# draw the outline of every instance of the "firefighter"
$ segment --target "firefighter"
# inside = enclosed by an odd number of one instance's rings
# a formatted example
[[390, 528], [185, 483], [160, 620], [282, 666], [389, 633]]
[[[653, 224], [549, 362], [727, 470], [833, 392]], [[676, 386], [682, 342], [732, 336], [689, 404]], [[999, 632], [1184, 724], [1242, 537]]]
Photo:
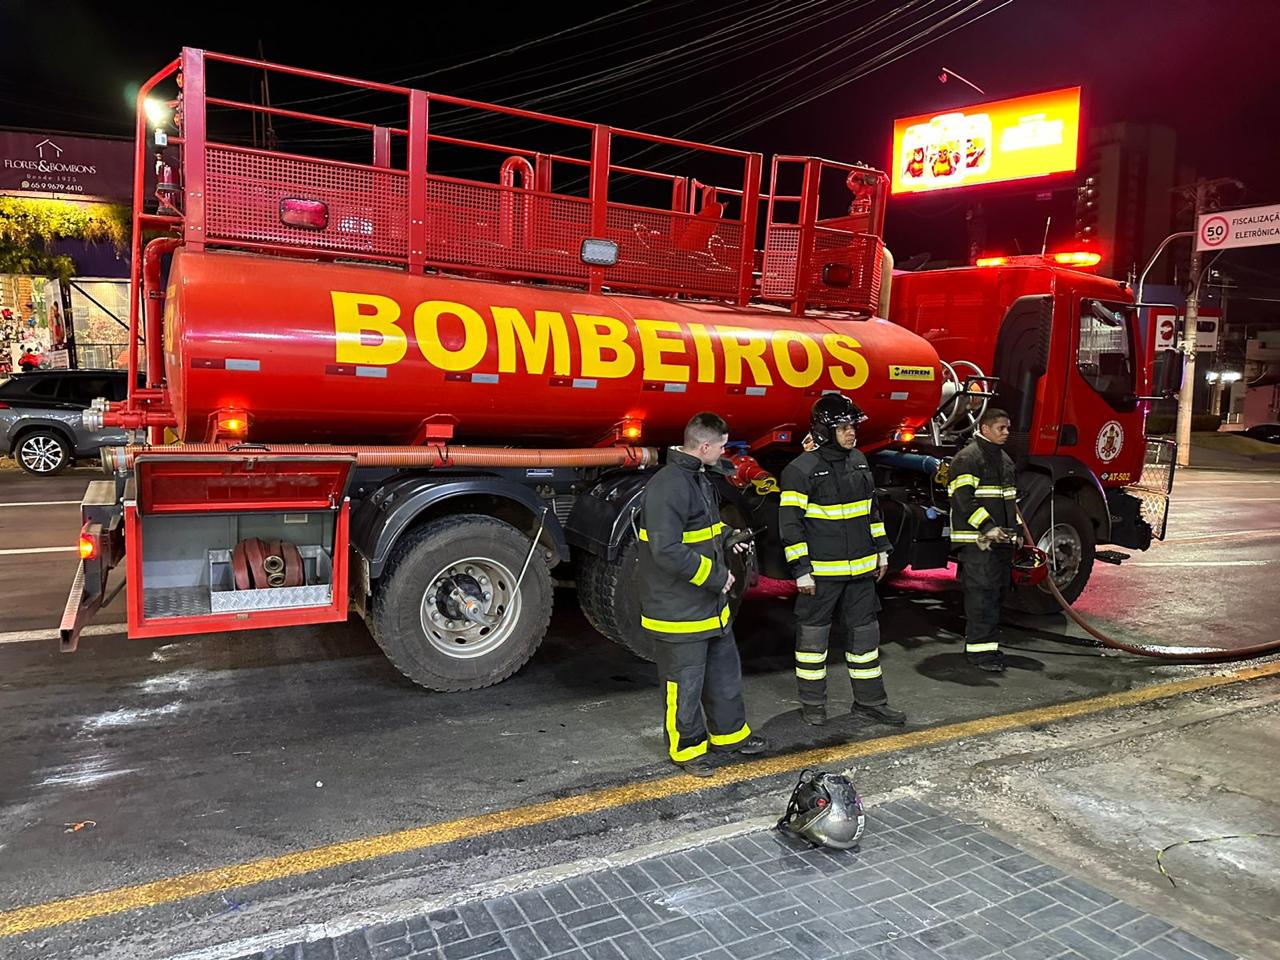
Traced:
[[957, 546], [966, 618], [965, 648], [967, 661], [984, 671], [1000, 673], [1007, 668], [997, 640], [1001, 608], [1011, 579], [1011, 568], [1016, 540], [1008, 531], [1017, 528], [1016, 499], [1016, 471], [1012, 460], [1002, 449], [1009, 437], [1011, 417], [999, 408], [989, 408], [980, 419], [973, 440], [954, 457], [950, 465], [951, 541]]
[[853, 688], [854, 710], [887, 724], [904, 725], [906, 714], [889, 707], [879, 660], [878, 598], [874, 584], [887, 572], [889, 543], [879, 509], [873, 477], [865, 456], [855, 449], [857, 424], [866, 418], [850, 398], [834, 393], [819, 398], [811, 412], [811, 434], [817, 448], [802, 454], [782, 471], [780, 527], [786, 557], [797, 580], [796, 669], [802, 720], [815, 726], [826, 723], [826, 668], [829, 634], [838, 607], [847, 632], [846, 662]]
[[[665, 708], [664, 728], [670, 759], [688, 773], [702, 777], [715, 772], [707, 756], [708, 750], [753, 755], [764, 751], [767, 741], [752, 732], [746, 720], [739, 656], [731, 623], [729, 591], [735, 582], [725, 553], [725, 540], [732, 532], [720, 519], [717, 494], [708, 476], [708, 470], [731, 476], [733, 467], [721, 459], [727, 440], [727, 424], [717, 414], [701, 412], [693, 417], [685, 428], [683, 446], [670, 448], [666, 464], [647, 485], [641, 520], [639, 566], [642, 627], [652, 636]], [[733, 549], [744, 553], [751, 548], [742, 543]]]

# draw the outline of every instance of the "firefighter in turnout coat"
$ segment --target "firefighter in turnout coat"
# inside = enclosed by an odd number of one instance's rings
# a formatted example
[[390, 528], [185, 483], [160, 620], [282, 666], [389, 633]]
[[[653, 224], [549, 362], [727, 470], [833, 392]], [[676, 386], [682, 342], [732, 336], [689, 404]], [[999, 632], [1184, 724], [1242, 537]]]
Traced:
[[966, 658], [975, 666], [989, 672], [1003, 672], [1006, 665], [997, 640], [1002, 605], [1011, 582], [1011, 570], [1016, 540], [1005, 531], [1018, 527], [1016, 473], [1013, 461], [1002, 449], [1009, 437], [1010, 417], [1004, 410], [991, 408], [981, 417], [975, 437], [951, 461], [948, 491], [951, 503], [951, 542], [957, 546], [966, 618]]
[[[725, 553], [725, 540], [732, 532], [720, 519], [717, 494], [706, 472], [733, 472], [720, 462], [727, 438], [727, 425], [717, 414], [699, 413], [686, 426], [683, 446], [669, 449], [667, 463], [647, 485], [641, 520], [639, 561], [641, 624], [653, 639], [664, 706], [664, 728], [669, 758], [692, 776], [708, 776], [715, 770], [706, 757], [708, 749], [749, 755], [763, 752], [767, 741], [753, 734], [747, 723], [742, 691], [740, 660], [731, 624], [729, 591], [735, 581]], [[751, 549], [743, 543], [734, 549]]]
[[896, 726], [906, 722], [905, 714], [889, 707], [879, 657], [878, 599], [875, 584], [887, 570], [889, 543], [879, 508], [873, 477], [865, 456], [855, 449], [857, 424], [865, 419], [860, 409], [843, 394], [826, 394], [815, 403], [811, 415], [811, 435], [816, 445], [786, 467], [781, 476], [780, 529], [786, 555], [799, 590], [795, 611], [798, 625], [795, 649], [796, 670], [802, 719], [815, 726], [826, 723], [826, 682], [829, 635], [838, 608], [846, 628], [847, 646], [845, 658], [853, 689], [855, 711]]

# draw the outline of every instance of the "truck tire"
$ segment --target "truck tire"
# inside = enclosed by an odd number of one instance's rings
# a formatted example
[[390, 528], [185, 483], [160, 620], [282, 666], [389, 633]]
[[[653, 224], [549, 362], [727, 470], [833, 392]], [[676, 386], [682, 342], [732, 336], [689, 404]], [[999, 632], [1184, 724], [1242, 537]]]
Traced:
[[13, 449], [13, 457], [24, 471], [39, 476], [54, 476], [65, 470], [71, 461], [71, 447], [57, 431], [46, 429], [36, 429], [22, 435]]
[[599, 633], [622, 646], [641, 659], [652, 663], [655, 658], [653, 638], [640, 627], [640, 607], [638, 585], [639, 541], [629, 532], [620, 545], [614, 561], [588, 554], [581, 562], [578, 580], [579, 604], [588, 620]]
[[[553, 593], [549, 569], [539, 556], [534, 556], [516, 590], [531, 544], [528, 536], [504, 521], [482, 515], [458, 515], [436, 520], [403, 535], [394, 547], [375, 589], [368, 620], [371, 634], [393, 665], [410, 680], [428, 689], [449, 693], [492, 686], [513, 674], [529, 660], [544, 637], [550, 621]], [[455, 589], [481, 606], [479, 612], [488, 622], [476, 622], [465, 617], [452, 595]]]
[[[1043, 504], [1029, 521], [1032, 534], [1040, 548], [1051, 555], [1051, 574], [1064, 598], [1072, 603], [1082, 594], [1090, 578], [1094, 562], [1096, 546], [1094, 526], [1083, 508], [1074, 500], [1056, 493], [1052, 498], [1052, 514], [1049, 500]], [[1010, 608], [1032, 614], [1046, 614], [1058, 612], [1061, 608], [1046, 585], [1011, 589], [1007, 603]], [[1051, 516], [1055, 527], [1055, 535], [1050, 537]]]

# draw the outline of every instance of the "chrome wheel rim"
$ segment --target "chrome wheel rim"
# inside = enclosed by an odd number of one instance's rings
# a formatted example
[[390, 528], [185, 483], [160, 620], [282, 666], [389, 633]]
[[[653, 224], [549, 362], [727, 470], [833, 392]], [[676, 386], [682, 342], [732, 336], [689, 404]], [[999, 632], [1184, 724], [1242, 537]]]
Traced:
[[[505, 565], [490, 558], [473, 557], [451, 563], [437, 572], [424, 592], [420, 607], [421, 626], [433, 648], [453, 659], [470, 660], [487, 655], [505, 643], [514, 631], [519, 620], [522, 602], [516, 587], [516, 576]], [[453, 596], [455, 589], [475, 602], [481, 622], [468, 618]]]
[[[1064, 590], [1078, 575], [1083, 559], [1083, 542], [1077, 530], [1071, 525], [1057, 524], [1040, 537], [1037, 546], [1049, 556], [1050, 574], [1059, 591]], [[1047, 586], [1042, 585], [1042, 589], [1048, 590]]]
[[54, 438], [46, 436], [36, 436], [23, 441], [19, 454], [22, 464], [31, 471], [39, 473], [46, 473], [57, 469], [62, 463], [64, 456], [62, 447]]

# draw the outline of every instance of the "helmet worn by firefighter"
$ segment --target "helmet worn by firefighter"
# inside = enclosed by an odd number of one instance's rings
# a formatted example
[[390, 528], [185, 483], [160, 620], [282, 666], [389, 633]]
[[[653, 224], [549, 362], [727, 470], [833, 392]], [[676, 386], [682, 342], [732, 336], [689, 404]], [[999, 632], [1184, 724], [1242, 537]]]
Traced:
[[864, 830], [865, 820], [862, 802], [850, 780], [844, 775], [805, 770], [801, 774], [777, 828], [803, 838], [814, 845], [838, 849], [849, 849], [857, 843]]
[[1049, 570], [1049, 563], [1047, 554], [1036, 546], [1024, 543], [1017, 548], [1014, 554], [1011, 575], [1015, 586], [1036, 586], [1042, 584], [1047, 578]]
[[858, 425], [868, 418], [855, 403], [843, 394], [829, 392], [815, 402], [811, 411], [810, 432], [813, 439], [819, 445], [835, 443], [835, 428], [842, 425]]

